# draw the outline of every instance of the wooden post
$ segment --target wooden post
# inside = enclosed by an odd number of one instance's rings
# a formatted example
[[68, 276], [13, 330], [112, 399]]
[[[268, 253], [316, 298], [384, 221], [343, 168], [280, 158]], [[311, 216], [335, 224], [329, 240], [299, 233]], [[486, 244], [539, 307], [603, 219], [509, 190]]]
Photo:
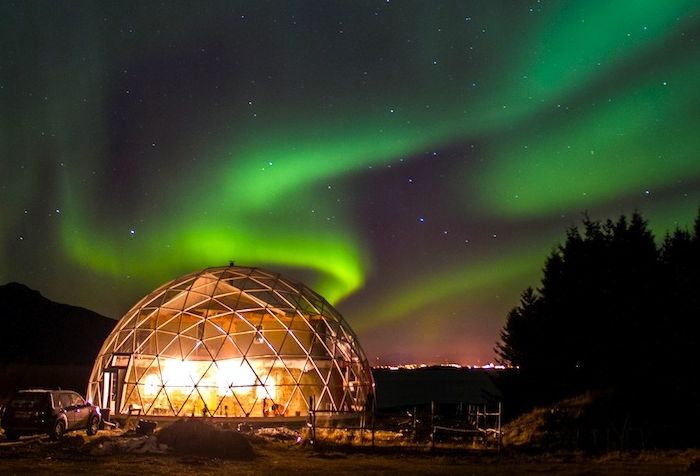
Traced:
[[[366, 410], [361, 414], [360, 419], [360, 445], [363, 446], [364, 444], [364, 434], [367, 424], [367, 419], [369, 418], [368, 411]], [[354, 441], [354, 439], [350, 441]]]
[[498, 418], [497, 422], [498, 438], [498, 451], [499, 455], [501, 453], [502, 443], [502, 433], [501, 429], [502, 415], [502, 403], [500, 400], [498, 403]]
[[309, 397], [309, 412], [311, 431], [311, 442], [312, 446], [315, 446], [316, 440], [316, 419], [314, 403], [314, 397], [313, 395]]
[[627, 432], [627, 428], [629, 419], [629, 413], [627, 413], [624, 420], [621, 433], [619, 451], [621, 454], [625, 447], [625, 440]]
[[431, 400], [431, 435], [430, 433], [431, 439], [431, 451], [434, 451], [435, 447], [435, 427], [434, 423], [435, 411], [435, 402]]

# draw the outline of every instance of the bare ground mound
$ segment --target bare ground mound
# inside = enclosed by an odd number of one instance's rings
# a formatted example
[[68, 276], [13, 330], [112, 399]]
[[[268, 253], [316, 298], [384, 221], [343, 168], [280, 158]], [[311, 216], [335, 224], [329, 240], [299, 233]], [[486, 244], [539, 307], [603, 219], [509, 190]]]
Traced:
[[224, 430], [197, 420], [180, 420], [164, 428], [156, 433], [158, 442], [166, 445], [179, 454], [183, 454], [249, 461], [255, 457], [255, 453], [249, 439], [241, 433], [231, 430]]

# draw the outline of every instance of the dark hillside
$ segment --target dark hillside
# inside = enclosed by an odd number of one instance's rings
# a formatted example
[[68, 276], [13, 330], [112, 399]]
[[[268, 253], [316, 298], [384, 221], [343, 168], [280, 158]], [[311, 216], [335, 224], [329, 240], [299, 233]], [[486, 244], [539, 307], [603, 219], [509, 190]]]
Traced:
[[76, 364], [92, 363], [106, 337], [116, 324], [114, 320], [83, 308], [53, 302], [43, 296], [38, 292], [16, 282], [0, 286], [0, 303], [2, 326], [0, 337], [0, 361], [17, 363]]
[[31, 387], [55, 387], [70, 388], [84, 393], [94, 360], [104, 340], [115, 325], [117, 321], [83, 308], [53, 302], [36, 291], [16, 282], [0, 286], [0, 318], [2, 329], [0, 337], [0, 402], [17, 389]]

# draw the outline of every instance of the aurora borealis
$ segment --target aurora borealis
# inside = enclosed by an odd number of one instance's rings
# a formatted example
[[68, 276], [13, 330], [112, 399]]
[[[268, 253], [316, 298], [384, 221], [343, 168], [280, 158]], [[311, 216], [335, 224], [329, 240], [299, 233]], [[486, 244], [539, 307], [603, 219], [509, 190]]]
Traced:
[[229, 263], [269, 268], [305, 282], [336, 305], [358, 334], [372, 362], [488, 362], [506, 314], [525, 287], [536, 284], [546, 255], [586, 211], [595, 219], [641, 211], [660, 238], [669, 227], [690, 225], [700, 204], [700, 10], [697, 1], [483, 1], [223, 2], [3, 2], [0, 6], [0, 283], [20, 281], [59, 301], [83, 306], [116, 318], [157, 286], [184, 273]]

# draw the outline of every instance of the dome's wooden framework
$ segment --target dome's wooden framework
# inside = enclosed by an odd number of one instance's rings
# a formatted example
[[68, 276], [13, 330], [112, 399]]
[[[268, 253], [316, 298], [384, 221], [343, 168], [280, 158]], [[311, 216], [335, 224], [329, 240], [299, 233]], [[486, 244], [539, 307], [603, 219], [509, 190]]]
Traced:
[[309, 397], [313, 397], [314, 409], [333, 412], [362, 412], [372, 400], [373, 381], [369, 365], [355, 335], [339, 313], [323, 298], [305, 286], [274, 273], [259, 269], [230, 266], [208, 269], [181, 277], [152, 292], [126, 313], [106, 340], [95, 362], [89, 383], [88, 394], [93, 401], [117, 414], [137, 413], [155, 416], [257, 417], [270, 416], [303, 416], [309, 414]]

